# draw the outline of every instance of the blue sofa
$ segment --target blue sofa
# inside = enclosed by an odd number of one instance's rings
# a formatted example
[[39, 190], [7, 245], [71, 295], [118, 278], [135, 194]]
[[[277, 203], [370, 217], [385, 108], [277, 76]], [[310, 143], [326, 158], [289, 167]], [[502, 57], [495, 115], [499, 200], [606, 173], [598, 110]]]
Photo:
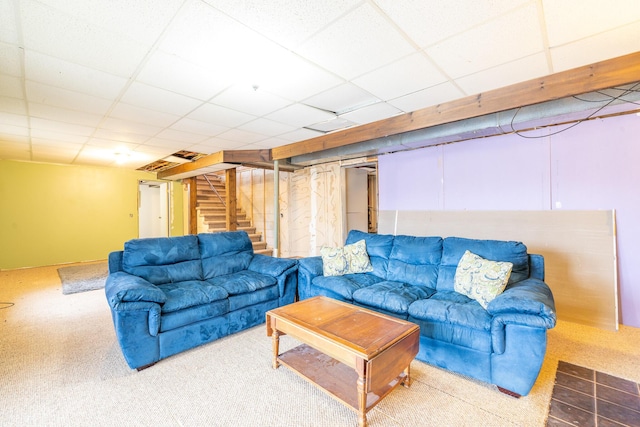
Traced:
[[[514, 396], [528, 395], [540, 371], [546, 351], [546, 330], [555, 326], [556, 316], [553, 295], [544, 280], [544, 260], [541, 255], [529, 254], [523, 243], [491, 240], [477, 240], [452, 237], [447, 238], [380, 235], [351, 231], [345, 243], [350, 245], [364, 239], [373, 271], [339, 276], [323, 276], [323, 262], [320, 256], [300, 259], [298, 266], [298, 289], [300, 300], [320, 294], [415, 322], [420, 326], [420, 346], [417, 359], [498, 386], [501, 391]], [[484, 308], [476, 301], [454, 290], [454, 279], [458, 263], [466, 250], [489, 260], [512, 262], [513, 266], [506, 288]]]
[[124, 244], [124, 250], [109, 253], [109, 274], [106, 281], [105, 292], [111, 311], [117, 339], [127, 364], [132, 368], [140, 370], [172, 355], [262, 323], [268, 310], [294, 302], [296, 292], [297, 260], [280, 259], [254, 253], [249, 236], [243, 231], [237, 231], [164, 238], [132, 239]]

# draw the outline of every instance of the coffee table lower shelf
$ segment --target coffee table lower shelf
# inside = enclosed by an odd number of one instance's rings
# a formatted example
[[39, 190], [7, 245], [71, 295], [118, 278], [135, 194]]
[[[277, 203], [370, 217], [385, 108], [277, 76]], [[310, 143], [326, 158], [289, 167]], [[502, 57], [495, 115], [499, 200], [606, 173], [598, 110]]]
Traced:
[[[344, 404], [359, 412], [357, 386], [358, 374], [354, 369], [307, 345], [302, 344], [278, 356], [278, 362], [292, 370], [303, 378], [307, 380]], [[366, 406], [366, 413], [371, 409], [406, 378], [407, 374], [403, 372], [398, 377], [387, 384], [367, 393]]]

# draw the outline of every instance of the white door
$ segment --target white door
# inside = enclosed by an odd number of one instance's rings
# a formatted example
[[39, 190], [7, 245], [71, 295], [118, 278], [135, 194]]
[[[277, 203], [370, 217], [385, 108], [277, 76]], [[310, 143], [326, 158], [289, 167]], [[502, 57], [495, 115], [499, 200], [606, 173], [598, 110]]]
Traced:
[[156, 237], [168, 237], [168, 208], [167, 183], [152, 181], [139, 181], [139, 238]]

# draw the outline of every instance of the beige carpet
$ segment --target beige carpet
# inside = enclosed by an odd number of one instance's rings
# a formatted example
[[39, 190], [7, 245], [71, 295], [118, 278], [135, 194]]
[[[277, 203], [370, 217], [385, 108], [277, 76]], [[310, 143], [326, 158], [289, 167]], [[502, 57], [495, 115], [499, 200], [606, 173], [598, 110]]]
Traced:
[[[118, 349], [103, 289], [64, 296], [60, 291], [61, 286], [56, 266], [0, 272], [0, 301], [15, 304], [0, 310], [0, 393], [2, 404], [1, 426], [291, 426], [357, 426], [356, 414], [283, 367], [274, 371], [271, 367], [271, 344], [263, 325], [167, 359], [142, 372], [131, 371], [126, 365]], [[496, 392], [493, 387], [417, 362], [412, 363], [413, 384], [410, 389], [399, 388], [367, 414], [371, 426], [545, 426], [558, 360], [563, 360], [640, 383], [640, 329], [624, 327], [617, 333], [561, 322], [549, 335], [549, 347], [540, 377], [529, 395], [518, 400]], [[296, 344], [285, 336], [282, 341], [283, 350]]]

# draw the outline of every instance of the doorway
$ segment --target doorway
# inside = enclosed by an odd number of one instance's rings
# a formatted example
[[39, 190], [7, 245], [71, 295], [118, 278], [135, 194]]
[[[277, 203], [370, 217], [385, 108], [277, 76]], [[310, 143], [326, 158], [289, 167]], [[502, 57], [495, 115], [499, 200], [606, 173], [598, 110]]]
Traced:
[[169, 211], [168, 200], [168, 186], [166, 182], [154, 181], [139, 181], [138, 203], [139, 235], [140, 238], [158, 237], [168, 237], [169, 233], [169, 226], [168, 215]]
[[371, 233], [377, 233], [377, 215], [378, 211], [377, 202], [377, 162], [368, 162], [349, 166], [345, 168], [346, 190], [346, 225], [347, 231], [354, 229]]

